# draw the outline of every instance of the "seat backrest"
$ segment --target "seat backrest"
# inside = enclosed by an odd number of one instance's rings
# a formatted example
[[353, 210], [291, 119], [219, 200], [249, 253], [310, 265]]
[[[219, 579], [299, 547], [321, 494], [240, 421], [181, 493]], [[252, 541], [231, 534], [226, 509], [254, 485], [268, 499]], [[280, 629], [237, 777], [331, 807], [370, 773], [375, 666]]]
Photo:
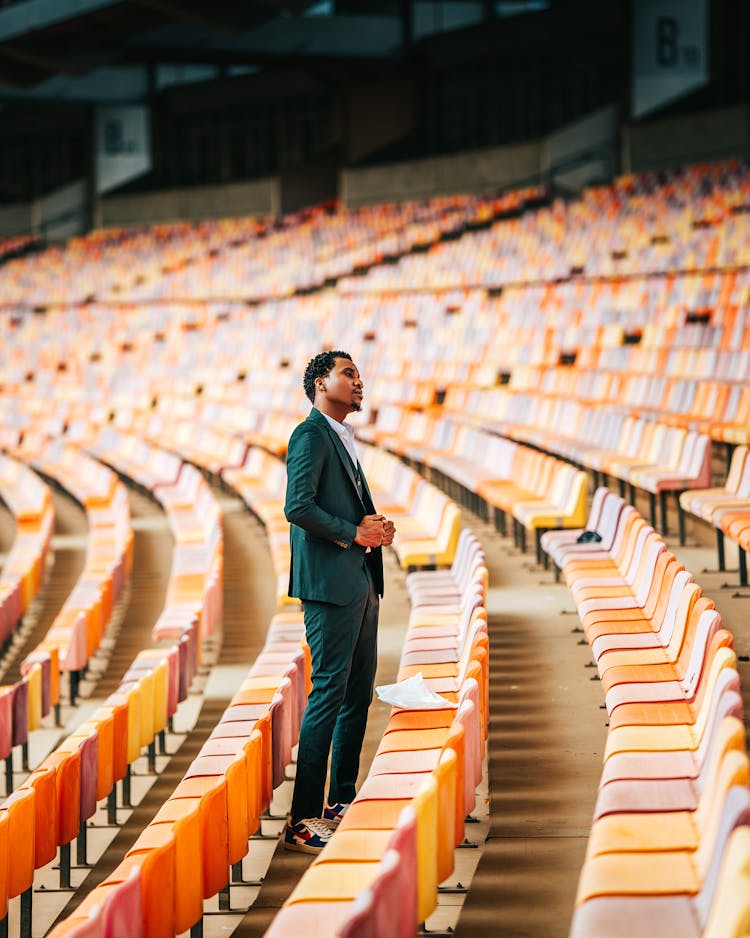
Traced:
[[418, 920], [423, 923], [433, 912], [437, 904], [437, 858], [438, 854], [437, 841], [438, 809], [437, 784], [432, 775], [427, 775], [422, 785], [411, 801], [417, 816], [417, 872]]
[[619, 570], [625, 570], [632, 556], [637, 538], [642, 530], [649, 527], [646, 521], [641, 517], [633, 506], [626, 505], [621, 513], [618, 526], [618, 531], [613, 543], [610, 553], [613, 561]]
[[469, 528], [463, 528], [460, 532], [453, 562], [451, 566], [451, 573], [458, 583], [464, 575], [465, 577], [470, 561], [471, 551], [475, 538]]
[[456, 721], [463, 727], [464, 771], [464, 793], [457, 796], [464, 799], [461, 808], [461, 821], [474, 810], [476, 799], [476, 788], [481, 780], [482, 770], [481, 718], [478, 683], [472, 679], [463, 683], [472, 685], [472, 695], [464, 698], [459, 705], [456, 717]]
[[107, 892], [102, 905], [102, 913], [105, 938], [140, 938], [142, 933], [141, 926], [141, 893], [140, 870], [137, 866], [133, 866], [129, 872], [128, 877]]
[[[618, 531], [620, 518], [625, 507], [625, 500], [611, 493], [605, 489], [601, 489], [607, 494], [604, 499], [599, 519], [594, 527], [602, 537], [602, 544], [605, 550], [612, 550]], [[586, 527], [591, 529], [590, 521]]]
[[733, 829], [723, 850], [715, 889], [704, 900], [703, 893], [709, 889], [703, 888], [698, 907], [705, 911], [703, 938], [745, 938], [750, 932], [750, 825], [738, 825]]
[[707, 435], [690, 432], [689, 437], [689, 446], [687, 441], [679, 468], [684, 472], [685, 478], [690, 479], [693, 485], [704, 486], [710, 485], [711, 471], [711, 440]]
[[391, 932], [382, 932], [382, 935], [393, 934], [395, 938], [412, 938], [418, 928], [417, 907], [417, 815], [412, 805], [407, 805], [402, 811], [388, 844], [388, 850], [397, 852], [400, 861], [399, 874], [398, 927], [394, 932], [391, 921]]
[[694, 761], [697, 767], [702, 767], [707, 759], [707, 755], [713, 742], [713, 736], [718, 730], [724, 720], [731, 718], [743, 722], [743, 708], [741, 695], [731, 691], [727, 693], [719, 695], [712, 700], [707, 719], [699, 735], [699, 743], [694, 756]]
[[640, 418], [636, 418], [627, 437], [625, 448], [621, 449], [618, 448], [618, 455], [623, 455], [628, 458], [634, 458], [643, 456], [648, 447], [649, 442], [654, 430], [655, 424]]
[[[464, 795], [458, 791], [458, 760], [456, 750], [447, 746], [442, 752], [437, 765], [433, 773], [436, 779], [438, 796], [437, 815], [439, 821], [437, 829], [437, 872], [438, 882], [442, 882], [452, 875], [454, 868], [454, 852], [457, 845], [455, 827], [448, 820], [455, 815], [458, 798]], [[462, 758], [461, 787], [463, 787], [463, 760]]]
[[658, 553], [653, 571], [643, 605], [644, 618], [650, 619], [653, 629], [659, 632], [662, 624], [661, 618], [655, 619], [655, 613], [664, 611], [677, 573], [684, 567], [668, 549]]
[[670, 429], [664, 424], [653, 422], [645, 429], [640, 448], [636, 456], [642, 456], [645, 464], [658, 464], [662, 461], [666, 461], [669, 447], [669, 441], [668, 434]]
[[708, 786], [712, 784], [725, 755], [731, 748], [741, 752], [745, 752], [745, 731], [743, 722], [732, 715], [724, 717], [716, 723], [710, 732], [705, 758], [700, 765], [695, 784], [702, 799]]
[[698, 596], [689, 611], [687, 620], [683, 630], [679, 619], [671, 637], [667, 652], [668, 660], [674, 662], [674, 669], [679, 680], [684, 681], [687, 676], [687, 671], [697, 645], [701, 646], [696, 653], [701, 656], [705, 655], [707, 646], [713, 635], [721, 627], [721, 620], [715, 612], [714, 601], [705, 596]]
[[20, 788], [6, 797], [0, 808], [0, 814], [8, 814], [8, 842], [12, 847], [12, 862], [8, 862], [7, 877], [7, 899], [14, 898], [32, 887], [34, 878], [35, 809], [35, 790], [31, 787], [24, 789]]
[[[676, 561], [669, 564], [665, 572], [665, 588], [659, 591], [657, 605], [651, 617], [654, 627], [658, 631], [660, 643], [664, 646], [668, 644], [675, 626], [677, 612], [682, 594], [689, 584], [694, 584], [694, 576], [684, 569], [679, 569], [679, 563]], [[678, 568], [675, 571], [675, 564], [678, 564]]]
[[705, 922], [708, 910], [702, 905], [715, 889], [723, 854], [731, 832], [738, 826], [750, 824], [750, 791], [747, 780], [747, 766], [742, 766], [743, 759], [747, 764], [747, 754], [735, 752], [729, 753], [725, 761], [727, 767], [722, 773], [722, 782], [728, 782], [735, 776], [738, 782], [726, 786], [721, 790], [708, 824], [701, 834], [695, 856], [695, 865], [700, 879], [706, 888], [696, 898], [696, 907], [699, 919]]
[[602, 513], [609, 499], [609, 496], [615, 497], [605, 486], [601, 486], [594, 491], [586, 523], [586, 528], [590, 530], [598, 529], [600, 523], [602, 518]]
[[741, 472], [738, 478], [736, 490], [734, 494], [743, 498], [750, 497], [750, 457], [747, 457], [744, 461]]
[[649, 570], [653, 573], [653, 564], [659, 552], [666, 549], [664, 542], [658, 533], [649, 525], [645, 525], [639, 530], [633, 545], [633, 549], [626, 566], [619, 566], [620, 574], [632, 588], [637, 581], [642, 581]]
[[519, 448], [516, 444], [505, 438], [497, 436], [492, 436], [486, 450], [482, 465], [493, 471], [497, 478], [510, 479], [512, 475], [515, 451]]
[[[57, 851], [57, 811], [56, 770], [53, 765], [42, 763], [27, 777], [19, 788], [33, 788], [35, 792], [34, 855], [34, 867], [38, 870], [55, 859]], [[13, 848], [15, 854], [15, 844]]]
[[648, 597], [654, 579], [659, 557], [668, 553], [666, 544], [656, 535], [649, 538], [641, 556], [641, 560], [636, 569], [631, 585], [639, 606], [644, 606]]
[[705, 693], [711, 693], [720, 669], [729, 668], [733, 670], [739, 685], [739, 679], [736, 673], [736, 655], [730, 646], [733, 638], [730, 633], [721, 627], [721, 621], [716, 611], [706, 611], [698, 625], [698, 634], [692, 648], [686, 672], [681, 683], [687, 699], [695, 698], [695, 707], [700, 708]]
[[643, 431], [644, 421], [635, 417], [627, 417], [621, 426], [620, 431], [615, 444], [611, 447], [615, 452], [627, 455], [634, 455], [638, 444], [636, 437], [638, 441]]
[[687, 434], [684, 429], [675, 427], [670, 427], [666, 432], [659, 455], [658, 465], [670, 468], [677, 468], [683, 451]]

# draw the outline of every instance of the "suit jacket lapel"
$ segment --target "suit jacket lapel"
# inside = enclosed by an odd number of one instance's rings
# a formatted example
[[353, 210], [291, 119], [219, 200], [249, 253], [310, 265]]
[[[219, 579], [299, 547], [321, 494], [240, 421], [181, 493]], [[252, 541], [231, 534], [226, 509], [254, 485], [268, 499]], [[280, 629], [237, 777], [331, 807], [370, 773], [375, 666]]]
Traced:
[[[309, 419], [314, 419], [320, 422], [324, 426], [327, 431], [339, 458], [351, 482], [353, 487], [364, 507], [366, 506], [359, 491], [357, 484], [352, 461], [343, 443], [336, 432], [333, 429], [323, 415], [318, 412], [317, 409], [312, 409]], [[367, 491], [368, 497], [370, 493], [363, 475], [362, 474], [363, 488]]]
[[376, 511], [366, 478], [364, 473], [360, 472], [360, 476], [365, 496], [362, 500], [367, 511], [373, 513]]

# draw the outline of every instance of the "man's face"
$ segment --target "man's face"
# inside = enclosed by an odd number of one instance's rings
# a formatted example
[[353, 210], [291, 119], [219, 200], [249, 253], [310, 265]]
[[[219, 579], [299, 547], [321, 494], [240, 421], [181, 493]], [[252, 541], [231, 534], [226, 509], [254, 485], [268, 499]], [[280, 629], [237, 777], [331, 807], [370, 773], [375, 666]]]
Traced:
[[348, 412], [361, 410], [363, 395], [363, 384], [356, 366], [353, 362], [345, 358], [336, 358], [332, 369], [328, 376], [318, 379], [316, 383], [328, 403], [347, 408]]

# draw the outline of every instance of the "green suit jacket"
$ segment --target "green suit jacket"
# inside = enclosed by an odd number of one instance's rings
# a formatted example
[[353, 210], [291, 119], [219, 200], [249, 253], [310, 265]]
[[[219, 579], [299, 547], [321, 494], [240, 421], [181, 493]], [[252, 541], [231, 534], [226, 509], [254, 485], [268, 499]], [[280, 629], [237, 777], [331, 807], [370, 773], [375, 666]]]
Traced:
[[360, 471], [361, 486], [358, 490], [354, 466], [341, 440], [319, 411], [313, 408], [306, 420], [296, 427], [289, 441], [287, 455], [287, 482], [285, 516], [290, 523], [291, 557], [289, 595], [304, 600], [312, 600], [344, 605], [352, 600], [351, 587], [364, 562], [368, 564], [378, 595], [383, 593], [382, 548], [374, 548], [368, 553], [354, 541], [357, 526], [364, 515], [376, 512], [364, 475]]

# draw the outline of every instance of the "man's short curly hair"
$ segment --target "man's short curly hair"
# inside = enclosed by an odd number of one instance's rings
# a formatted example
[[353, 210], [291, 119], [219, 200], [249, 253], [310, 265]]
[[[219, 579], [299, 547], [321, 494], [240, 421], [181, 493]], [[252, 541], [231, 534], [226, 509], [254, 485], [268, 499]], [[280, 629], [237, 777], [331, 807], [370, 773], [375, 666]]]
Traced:
[[321, 352], [311, 359], [306, 367], [303, 379], [303, 386], [306, 395], [311, 402], [314, 402], [315, 392], [315, 382], [317, 378], [326, 377], [329, 375], [335, 364], [335, 359], [342, 358], [352, 360], [351, 355], [345, 351], [337, 350]]

